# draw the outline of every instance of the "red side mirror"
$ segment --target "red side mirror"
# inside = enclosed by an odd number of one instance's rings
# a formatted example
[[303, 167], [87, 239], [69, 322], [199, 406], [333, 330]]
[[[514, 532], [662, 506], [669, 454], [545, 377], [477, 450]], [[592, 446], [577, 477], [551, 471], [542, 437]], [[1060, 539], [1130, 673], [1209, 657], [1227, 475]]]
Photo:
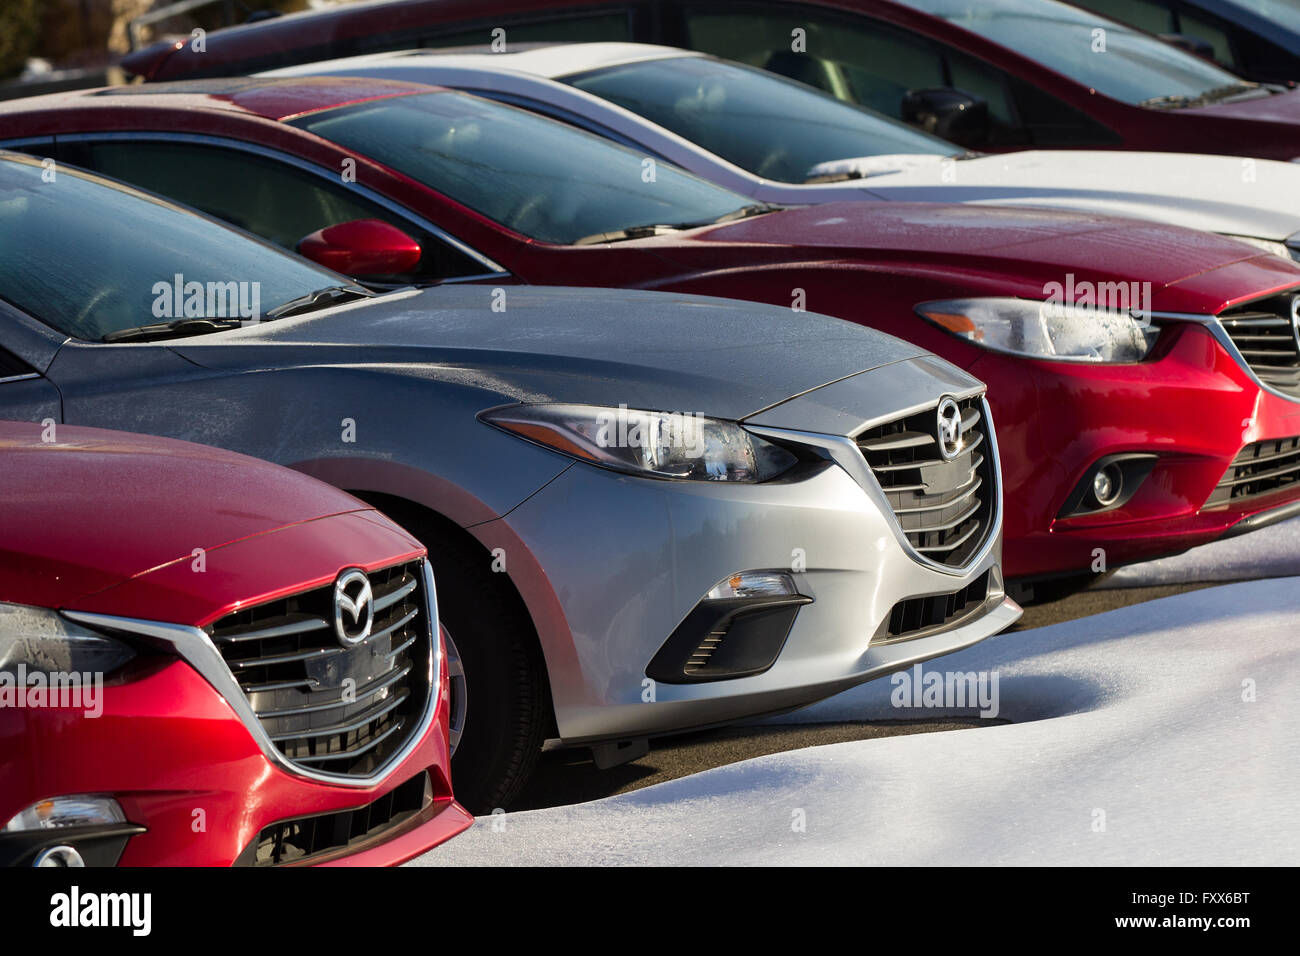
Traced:
[[399, 275], [410, 272], [420, 261], [422, 250], [417, 241], [393, 225], [378, 219], [366, 219], [338, 223], [309, 234], [298, 243], [297, 251], [307, 258], [340, 273], [353, 277], [378, 277]]

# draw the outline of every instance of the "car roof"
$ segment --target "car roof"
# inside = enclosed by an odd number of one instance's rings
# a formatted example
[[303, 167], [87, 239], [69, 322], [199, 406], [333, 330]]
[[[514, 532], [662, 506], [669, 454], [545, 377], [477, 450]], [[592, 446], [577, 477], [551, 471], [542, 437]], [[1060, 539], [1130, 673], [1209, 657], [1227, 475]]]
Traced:
[[348, 67], [401, 66], [418, 66], [422, 60], [433, 59], [442, 67], [521, 72], [552, 79], [602, 68], [659, 59], [685, 58], [706, 58], [706, 54], [668, 46], [626, 42], [588, 42], [568, 43], [556, 42], [517, 45], [502, 53], [493, 53], [485, 46], [416, 49], [369, 54], [354, 57], [336, 58], [266, 72], [258, 75], [269, 77], [310, 75], [313, 70], [328, 67], [333, 74]]
[[430, 86], [400, 81], [342, 77], [233, 77], [140, 84], [56, 93], [0, 102], [0, 115], [74, 109], [158, 109], [213, 110], [239, 113], [280, 121], [296, 116], [374, 99], [431, 92]]

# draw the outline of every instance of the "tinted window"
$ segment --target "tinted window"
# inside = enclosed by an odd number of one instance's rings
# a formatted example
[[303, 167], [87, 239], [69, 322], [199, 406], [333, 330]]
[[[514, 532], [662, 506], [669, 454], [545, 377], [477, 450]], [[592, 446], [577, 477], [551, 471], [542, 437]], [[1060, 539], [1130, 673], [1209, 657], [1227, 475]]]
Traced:
[[485, 272], [483, 266], [391, 212], [321, 177], [268, 158], [201, 145], [152, 141], [133, 142], [116, 140], [86, 144], [74, 162], [160, 194], [227, 221], [291, 250], [307, 235], [328, 226], [357, 219], [383, 219], [418, 240], [424, 255], [414, 271], [404, 278], [410, 281], [430, 281]]
[[[98, 341], [109, 332], [183, 316], [159, 316], [155, 309], [160, 293], [155, 286], [173, 286], [178, 274], [183, 280], [230, 290], [229, 283], [244, 283], [248, 302], [255, 291], [261, 313], [318, 288], [347, 283], [342, 277], [163, 201], [60, 169], [54, 182], [43, 182], [40, 162], [0, 161], [0, 233], [5, 239], [5, 254], [0, 257], [0, 298], [69, 336]], [[206, 309], [204, 315], [224, 314]]]
[[871, 112], [759, 70], [697, 57], [683, 57], [640, 62], [598, 70], [567, 79], [572, 85], [612, 101], [668, 129], [755, 174], [785, 182], [804, 183], [812, 166], [831, 160], [870, 155], [899, 154], [927, 154], [950, 155], [963, 151], [958, 147]]
[[1083, 10], [1050, 0], [899, 0], [905, 4], [941, 18], [1017, 52], [1088, 87], [1131, 105], [1162, 97], [1197, 97], [1212, 90], [1237, 86], [1241, 80], [1209, 62], [1152, 37]]
[[296, 125], [393, 168], [516, 232], [547, 242], [568, 243], [636, 226], [708, 222], [748, 205], [746, 198], [570, 126], [515, 108], [458, 93], [442, 92], [394, 97], [312, 114], [291, 121]]

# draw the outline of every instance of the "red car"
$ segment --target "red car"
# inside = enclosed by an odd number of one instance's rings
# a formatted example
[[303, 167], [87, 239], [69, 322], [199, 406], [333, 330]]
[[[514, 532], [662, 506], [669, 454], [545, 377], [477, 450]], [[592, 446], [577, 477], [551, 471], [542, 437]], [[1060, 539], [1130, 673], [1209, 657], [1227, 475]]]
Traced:
[[[224, 29], [206, 36], [200, 51], [190, 39], [158, 43], [127, 56], [122, 63], [130, 71], [151, 80], [228, 76], [336, 57], [420, 47], [548, 41], [634, 41], [687, 48], [773, 70], [887, 114], [925, 126], [947, 139], [986, 151], [1034, 147], [1116, 148], [1222, 154], [1289, 160], [1300, 156], [1300, 90], [1252, 85], [1205, 59], [1090, 11], [1051, 0], [716, 0], [705, 3], [651, 3], [639, 0], [396, 0], [339, 6]], [[1118, 0], [1127, 14], [1148, 16], [1147, 5]]]
[[92, 428], [0, 422], [0, 496], [6, 504], [0, 558], [0, 864], [23, 866], [397, 864], [463, 831], [473, 820], [453, 799], [448, 770], [448, 684], [432, 583], [422, 546], [383, 516], [341, 491], [287, 469], [205, 446]]
[[[508, 307], [510, 283], [606, 286], [687, 292], [760, 301], [844, 317], [914, 342], [989, 382], [1005, 477], [1005, 568], [1016, 579], [1085, 575], [1126, 562], [1168, 554], [1300, 512], [1300, 266], [1237, 241], [1153, 223], [1025, 208], [867, 201], [777, 211], [568, 126], [481, 97], [374, 79], [255, 79], [136, 86], [12, 101], [0, 107], [5, 144], [112, 175], [197, 207], [374, 284], [484, 282], [487, 307]], [[1088, 308], [1120, 296], [1116, 311]]]

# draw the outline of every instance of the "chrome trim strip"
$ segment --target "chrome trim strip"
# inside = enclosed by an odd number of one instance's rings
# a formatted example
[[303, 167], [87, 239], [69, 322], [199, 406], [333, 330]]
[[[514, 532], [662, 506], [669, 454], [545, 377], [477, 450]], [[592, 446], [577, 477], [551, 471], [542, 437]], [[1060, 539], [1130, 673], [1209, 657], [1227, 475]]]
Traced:
[[1262, 380], [1242, 354], [1227, 332], [1220, 317], [1195, 314], [1164, 312], [1151, 312], [1151, 318], [1194, 323], [1204, 326], [1229, 355], [1249, 376], [1254, 383], [1265, 392], [1294, 403], [1300, 403], [1300, 396], [1292, 395], [1275, 388]]
[[[985, 561], [1001, 537], [1003, 520], [1003, 479], [995, 430], [986, 395], [980, 396], [986, 437], [993, 457], [993, 474], [996, 479], [993, 511], [985, 540], [979, 550], [962, 567], [954, 567], [937, 562], [913, 548], [881, 487], [854, 438], [817, 433], [747, 425], [745, 429], [757, 435], [799, 443], [823, 452], [853, 478], [889, 520], [889, 524], [899, 544], [913, 560], [925, 567], [955, 577], [964, 577]], [[925, 411], [929, 407], [937, 407], [937, 401], [922, 407], [873, 421], [892, 421]], [[856, 433], [874, 426], [869, 424]]]
[[[294, 166], [335, 184], [338, 180], [336, 174], [291, 154], [240, 140], [204, 134], [146, 132], [113, 132], [58, 134], [59, 143], [106, 141], [137, 141], [188, 142], [219, 146], [258, 155]], [[486, 276], [510, 276], [508, 270], [435, 224], [377, 192], [358, 183], [344, 183], [345, 190], [354, 191], [368, 200], [386, 208], [394, 214], [411, 222], [481, 264], [488, 271], [482, 275], [468, 276], [462, 279], [474, 279]], [[336, 144], [330, 143], [336, 148], [343, 149]]]
[[365, 777], [311, 770], [289, 759], [275, 746], [210, 636], [198, 627], [93, 613], [70, 611], [61, 612], [63, 617], [91, 627], [123, 631], [157, 641], [190, 665], [225, 699], [269, 761], [285, 772], [321, 783], [366, 789], [382, 782], [417, 749], [434, 720], [441, 695], [441, 678], [444, 665], [441, 647], [435, 586], [429, 561], [422, 560], [430, 650], [428, 665], [428, 693], [425, 708], [409, 740], [374, 773]]
[[41, 374], [34, 372], [24, 373], [11, 376], [0, 377], [0, 384], [4, 384], [12, 382], [41, 378]]

